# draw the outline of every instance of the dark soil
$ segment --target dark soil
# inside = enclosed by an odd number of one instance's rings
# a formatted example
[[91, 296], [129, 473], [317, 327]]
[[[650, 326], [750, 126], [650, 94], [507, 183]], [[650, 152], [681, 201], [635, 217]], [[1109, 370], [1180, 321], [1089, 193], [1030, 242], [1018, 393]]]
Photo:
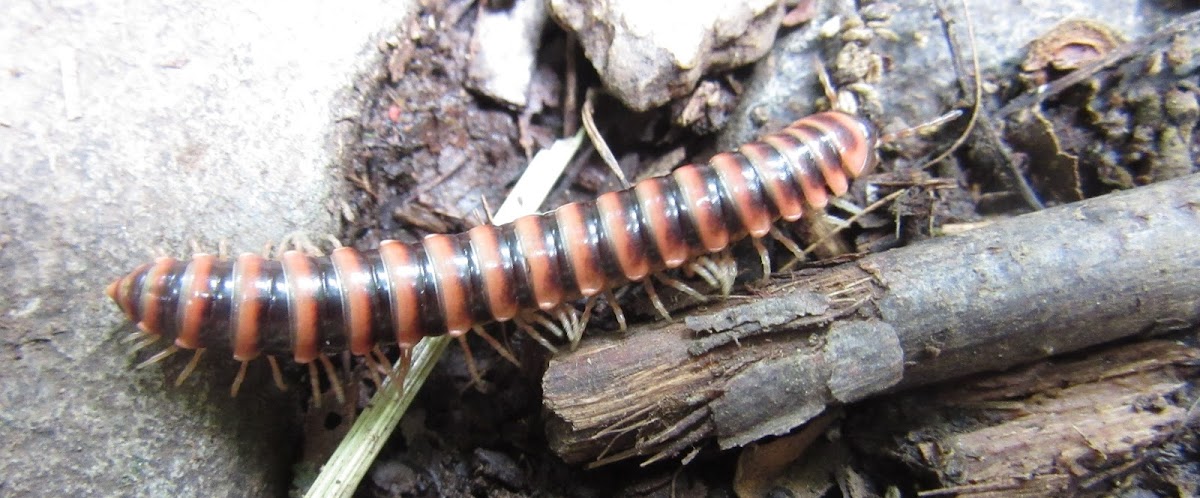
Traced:
[[[365, 250], [385, 239], [413, 241], [426, 234], [460, 232], [485, 221], [485, 208], [497, 208], [528, 162], [523, 141], [540, 150], [561, 133], [565, 35], [554, 27], [547, 32], [535, 87], [541, 92], [539, 110], [523, 116], [465, 88], [466, 51], [477, 7], [474, 2], [454, 1], [428, 7], [405, 32], [384, 48], [388, 66], [381, 71], [371, 108], [363, 113], [361, 140], [346, 175], [352, 186], [344, 239]], [[482, 340], [472, 339], [470, 350], [484, 382], [474, 383], [462, 348], [452, 347], [428, 380], [413, 407], [359, 489], [361, 496], [658, 496], [671, 492], [700, 497], [715, 489], [729, 490], [730, 464], [695, 464], [682, 471], [670, 463], [646, 469], [619, 465], [591, 471], [567, 465], [548, 450], [543, 430], [540, 381], [548, 352], [524, 335], [495, 325], [491, 332], [502, 338], [521, 360], [520, 368], [506, 361]], [[668, 130], [669, 114], [632, 115], [603, 97], [596, 117], [608, 142], [619, 154], [638, 142], [637, 153], [622, 154], [622, 163], [631, 179], [665, 147], [652, 145]], [[621, 186], [593, 154], [573, 165], [545, 206], [585, 199]], [[327, 411], [312, 409], [307, 437], [311, 441], [307, 466], [315, 468], [352, 421], [351, 414], [340, 408]], [[594, 75], [582, 70], [580, 86], [595, 84]], [[372, 384], [364, 381], [359, 403], [369, 399]], [[580, 66], [587, 66], [579, 52]]]

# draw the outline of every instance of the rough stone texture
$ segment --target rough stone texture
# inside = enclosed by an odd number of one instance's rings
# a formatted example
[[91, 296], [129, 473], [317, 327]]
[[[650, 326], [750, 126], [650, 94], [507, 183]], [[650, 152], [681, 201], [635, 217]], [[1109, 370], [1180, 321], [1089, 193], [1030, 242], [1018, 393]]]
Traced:
[[[0, 296], [0, 338], [5, 366], [0, 372], [0, 496], [281, 496], [288, 483], [290, 412], [268, 382], [249, 380], [241, 398], [228, 400], [231, 361], [207, 357], [198, 376], [181, 389], [170, 388], [168, 375], [179, 372], [181, 361], [135, 371], [120, 338], [130, 330], [101, 292], [110, 280], [160, 251], [185, 257], [191, 239], [210, 249], [225, 240], [233, 251], [254, 250], [297, 229], [316, 236], [336, 232], [335, 193], [342, 181], [333, 170], [343, 133], [334, 123], [356, 111], [354, 83], [377, 56], [381, 33], [395, 29], [412, 9], [409, 3], [374, 1], [344, 5], [314, 1], [126, 3], [83, 1], [51, 4], [18, 0], [6, 3], [0, 29], [0, 205], [0, 266], [7, 288]], [[267, 368], [255, 363], [251, 375], [260, 376]]]
[[[961, 95], [943, 24], [932, 2], [879, 2], [870, 7], [874, 12], [887, 17], [883, 24], [899, 37], [893, 41], [877, 35], [867, 43], [871, 50], [891, 62], [878, 81], [870, 82], [878, 92], [879, 109], [870, 109], [890, 131], [926, 122], [950, 110]], [[823, 95], [812, 61], [815, 56], [832, 69], [836, 80], [839, 68], [861, 63], [866, 53], [856, 58], [847, 53], [827, 52], [853, 43], [834, 43], [821, 35], [831, 21], [837, 23], [857, 16], [853, 0], [833, 0], [819, 3], [819, 13], [813, 21], [783, 35], [757, 67], [739, 106], [718, 141], [723, 149], [753, 139], [765, 130], [772, 130], [814, 112]], [[1118, 0], [1088, 1], [998, 0], [986, 2], [968, 2], [977, 41], [977, 50], [985, 79], [1006, 64], [1018, 64], [1026, 45], [1065, 19], [1096, 18], [1131, 39], [1150, 33], [1171, 16], [1160, 9], [1165, 7]], [[947, 1], [950, 17], [954, 22], [958, 41], [965, 54], [969, 54], [965, 30], [957, 31], [966, 23], [959, 1]], [[862, 35], [862, 30], [842, 31], [836, 36], [846, 38]], [[865, 12], [866, 22], [874, 19]]]
[[535, 60], [546, 20], [546, 5], [544, 0], [518, 0], [510, 8], [504, 9], [481, 8], [472, 37], [468, 84], [478, 91], [507, 104], [520, 108], [527, 104], [527, 94], [535, 67]]
[[644, 111], [691, 92], [703, 74], [732, 68], [755, 61], [766, 53], [774, 40], [783, 13], [778, 0], [742, 0], [666, 1], [620, 0], [601, 2], [582, 0], [549, 0], [552, 15], [567, 29], [576, 33], [585, 52], [609, 90], [626, 105], [635, 110]]

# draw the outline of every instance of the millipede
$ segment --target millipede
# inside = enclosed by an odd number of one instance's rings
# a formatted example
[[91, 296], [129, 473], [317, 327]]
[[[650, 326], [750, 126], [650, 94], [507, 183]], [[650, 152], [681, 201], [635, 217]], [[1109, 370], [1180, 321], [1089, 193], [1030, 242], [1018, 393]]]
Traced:
[[827, 111], [799, 119], [781, 130], [711, 158], [706, 163], [684, 165], [663, 176], [645, 179], [626, 189], [605, 193], [591, 201], [570, 203], [543, 214], [525, 216], [503, 225], [483, 224], [459, 234], [435, 234], [411, 244], [388, 240], [369, 252], [341, 246], [325, 257], [290, 249], [274, 259], [250, 252], [231, 259], [200, 253], [185, 261], [163, 256], [110, 283], [106, 291], [138, 330], [134, 336], [144, 346], [166, 338], [174, 343], [145, 362], [152, 363], [185, 349], [195, 352], [176, 383], [187, 377], [207, 348], [230, 349], [241, 367], [232, 389], [235, 395], [250, 361], [266, 355], [282, 388], [276, 356], [289, 355], [316, 377], [318, 364], [336, 379], [329, 355], [346, 351], [374, 365], [384, 360], [378, 346], [393, 343], [408, 352], [422, 337], [445, 334], [460, 336], [482, 324], [520, 319], [523, 313], [554, 310], [566, 304], [607, 293], [612, 289], [726, 250], [733, 242], [749, 237], [770, 267], [759, 240], [769, 236], [781, 237], [774, 223], [798, 220], [807, 209], [825, 207], [831, 197], [846, 194], [849, 182], [877, 164], [880, 138], [874, 125], [866, 119], [840, 111]]

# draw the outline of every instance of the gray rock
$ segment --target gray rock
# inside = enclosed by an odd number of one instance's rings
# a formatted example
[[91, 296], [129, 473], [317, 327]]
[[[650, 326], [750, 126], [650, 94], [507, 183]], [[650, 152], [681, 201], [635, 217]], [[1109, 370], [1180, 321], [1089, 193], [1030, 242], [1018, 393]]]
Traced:
[[708, 0], [689, 2], [626, 0], [602, 2], [583, 0], [549, 0], [552, 15], [567, 29], [575, 33], [608, 90], [633, 110], [644, 111], [690, 93], [702, 75], [741, 66], [759, 59], [768, 51], [774, 39], [783, 13], [778, 0]]
[[518, 0], [508, 9], [482, 8], [476, 22], [470, 48], [471, 54], [468, 70], [468, 84], [471, 88], [499, 101], [518, 108], [526, 106], [528, 89], [532, 79], [541, 34], [546, 21], [546, 6], [544, 0]]
[[[875, 2], [860, 12], [852, 0], [819, 1], [817, 18], [779, 38], [767, 57], [758, 63], [740, 103], [718, 141], [723, 149], [735, 146], [818, 110], [823, 94], [816, 77], [814, 58], [830, 67], [836, 80], [866, 83], [875, 93], [866, 110], [878, 116], [889, 132], [924, 123], [952, 109], [962, 96], [942, 21], [933, 2]], [[1016, 65], [1024, 55], [1024, 47], [1063, 20], [1083, 18], [1100, 20], [1131, 39], [1151, 33], [1170, 15], [1160, 6], [1151, 6], [1123, 0], [1083, 1], [1036, 1], [1000, 0], [985, 2], [967, 2], [975, 32], [978, 54], [986, 82], [1007, 65]], [[947, 1], [949, 12], [961, 50], [969, 51], [963, 26], [967, 23], [959, 1]], [[879, 76], [863, 81], [857, 77], [855, 66], [871, 60], [890, 61]], [[885, 30], [896, 35], [895, 39], [885, 35]]]
[[[223, 240], [235, 251], [255, 250], [298, 229], [318, 237], [335, 232], [339, 176], [332, 169], [347, 131], [334, 125], [357, 111], [354, 81], [376, 64], [378, 40], [410, 15], [413, 3], [374, 1], [337, 5], [308, 1], [266, 4], [150, 3], [79, 2], [49, 6], [29, 0], [7, 1], [0, 31], [0, 197], [0, 264], [7, 289], [0, 296], [0, 338], [5, 366], [0, 371], [0, 496], [283, 496], [294, 442], [289, 409], [268, 381], [248, 381], [241, 397], [230, 401], [227, 391], [234, 363], [213, 353], [202, 362], [199, 374], [178, 390], [169, 385], [181, 362], [136, 371], [121, 337], [132, 330], [102, 292], [109, 281], [159, 252], [188, 256], [190, 239], [212, 250]], [[252, 377], [267, 373], [264, 361], [250, 366]]]

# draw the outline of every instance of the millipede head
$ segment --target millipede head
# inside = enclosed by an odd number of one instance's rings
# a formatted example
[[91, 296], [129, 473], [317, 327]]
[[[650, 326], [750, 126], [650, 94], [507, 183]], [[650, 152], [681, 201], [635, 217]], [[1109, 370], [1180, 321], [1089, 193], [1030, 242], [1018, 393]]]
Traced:
[[[824, 173], [824, 181], [829, 182], [837, 180], [841, 188], [832, 183], [828, 184], [835, 195], [843, 194], [847, 178], [857, 178], [879, 163], [878, 148], [881, 141], [878, 130], [872, 122], [863, 117], [839, 111], [827, 111], [802, 118], [791, 125], [783, 133], [806, 139], [811, 143], [818, 143], [823, 145], [813, 145], [833, 151], [827, 158], [839, 166], [841, 171], [833, 164], [817, 161], [829, 167]], [[824, 202], [818, 200], [814, 205], [823, 206]], [[813, 203], [814, 199], [810, 197], [809, 202]]]

